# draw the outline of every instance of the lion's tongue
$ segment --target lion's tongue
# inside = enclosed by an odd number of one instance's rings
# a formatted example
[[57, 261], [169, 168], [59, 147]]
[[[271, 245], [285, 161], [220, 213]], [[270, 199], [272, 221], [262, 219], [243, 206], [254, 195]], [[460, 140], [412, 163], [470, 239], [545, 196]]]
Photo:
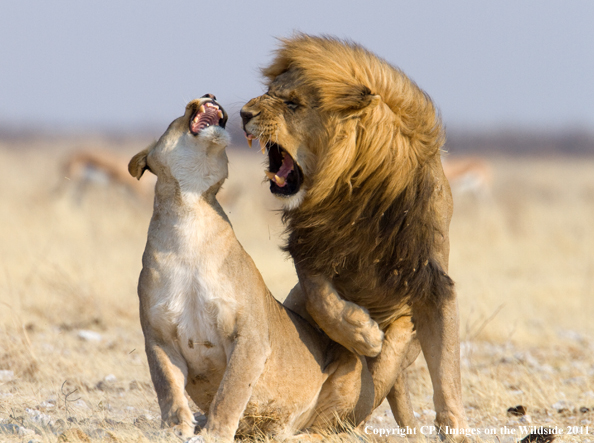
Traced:
[[294, 164], [291, 156], [289, 155], [284, 155], [282, 164], [279, 170], [276, 174], [280, 177], [286, 178], [289, 174], [294, 168]]
[[294, 163], [290, 155], [283, 155], [283, 159], [282, 164], [279, 170], [275, 173], [270, 172], [266, 172], [266, 174], [270, 180], [274, 181], [277, 185], [282, 188], [286, 185], [286, 178], [294, 168]]

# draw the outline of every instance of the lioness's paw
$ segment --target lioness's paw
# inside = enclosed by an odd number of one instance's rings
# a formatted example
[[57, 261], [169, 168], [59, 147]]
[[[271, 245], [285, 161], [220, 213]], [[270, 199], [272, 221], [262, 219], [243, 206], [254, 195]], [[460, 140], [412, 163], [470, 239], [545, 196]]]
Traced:
[[174, 434], [183, 440], [185, 440], [189, 439], [194, 436], [194, 434], [195, 426], [191, 425], [188, 425], [187, 423], [183, 423], [181, 424], [173, 426], [173, 430]]

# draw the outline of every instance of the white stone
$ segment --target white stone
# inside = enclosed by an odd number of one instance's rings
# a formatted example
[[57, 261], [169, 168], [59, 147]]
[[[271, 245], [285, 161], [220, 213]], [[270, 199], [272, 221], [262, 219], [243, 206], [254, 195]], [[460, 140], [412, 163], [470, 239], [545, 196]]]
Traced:
[[78, 338], [85, 341], [96, 342], [98, 342], [102, 340], [102, 335], [96, 332], [89, 330], [79, 330], [77, 334]]
[[103, 379], [107, 382], [115, 382], [117, 379], [116, 375], [110, 374]]
[[14, 377], [14, 371], [10, 370], [0, 370], [0, 381], [11, 381]]

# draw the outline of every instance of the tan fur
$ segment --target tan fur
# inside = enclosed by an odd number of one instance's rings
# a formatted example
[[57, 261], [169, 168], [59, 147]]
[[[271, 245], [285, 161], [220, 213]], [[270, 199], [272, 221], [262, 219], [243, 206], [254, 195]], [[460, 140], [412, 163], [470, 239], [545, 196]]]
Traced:
[[[157, 143], [134, 156], [129, 165], [130, 174], [139, 179], [146, 169], [157, 175], [155, 203], [139, 282], [140, 314], [149, 365], [164, 423], [174, 427], [181, 437], [193, 436], [195, 421], [183, 391], [209, 416], [201, 436], [213, 436], [219, 441], [232, 441], [234, 435], [273, 434], [283, 439], [300, 430], [319, 431], [335, 429], [340, 420], [356, 425], [362, 422], [385, 397], [393, 384], [391, 380], [375, 387], [366, 361], [333, 342], [299, 316], [278, 303], [269, 292], [252, 260], [240, 245], [226, 216], [216, 199], [216, 195], [228, 174], [225, 147], [229, 140], [223, 128], [213, 126], [194, 136], [188, 130], [188, 123], [193, 111], [203, 103], [200, 99], [189, 104], [184, 116], [174, 121]], [[392, 370], [385, 376], [390, 379]]]
[[[283, 198], [286, 203], [284, 215], [289, 236], [286, 248], [295, 261], [300, 283], [287, 302], [299, 310], [301, 306], [331, 338], [360, 354], [368, 356], [374, 381], [389, 380], [393, 387], [388, 397], [400, 424], [414, 425], [404, 378], [399, 371], [415, 359], [420, 349], [417, 338], [428, 362], [435, 391], [436, 422], [439, 426], [462, 427], [466, 425], [461, 401], [457, 305], [452, 281], [447, 275], [449, 247], [448, 231], [452, 210], [451, 193], [440, 162], [440, 148], [444, 142], [444, 133], [434, 106], [428, 96], [400, 71], [358, 45], [349, 42], [300, 34], [283, 41], [272, 64], [262, 72], [268, 79], [269, 92], [248, 102], [241, 111], [246, 132], [267, 146], [272, 142], [282, 147], [303, 171], [303, 183], [298, 195]], [[382, 330], [386, 335], [382, 349]], [[385, 355], [387, 341], [392, 343]]]

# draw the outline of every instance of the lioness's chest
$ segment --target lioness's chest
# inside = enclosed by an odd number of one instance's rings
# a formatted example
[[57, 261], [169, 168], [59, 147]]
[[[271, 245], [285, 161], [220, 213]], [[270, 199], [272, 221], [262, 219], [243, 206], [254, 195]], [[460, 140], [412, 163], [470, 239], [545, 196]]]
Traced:
[[235, 320], [238, 307], [234, 296], [233, 285], [223, 270], [225, 257], [216, 241], [210, 241], [196, 233], [205, 232], [205, 226], [190, 225], [182, 228], [194, 234], [176, 238], [173, 245], [155, 242], [147, 252], [149, 256], [148, 262], [150, 278], [149, 305], [148, 313], [152, 327], [157, 329], [165, 340], [175, 343], [190, 368], [198, 372], [207, 372], [211, 370], [224, 368], [227, 354], [233, 336]]

